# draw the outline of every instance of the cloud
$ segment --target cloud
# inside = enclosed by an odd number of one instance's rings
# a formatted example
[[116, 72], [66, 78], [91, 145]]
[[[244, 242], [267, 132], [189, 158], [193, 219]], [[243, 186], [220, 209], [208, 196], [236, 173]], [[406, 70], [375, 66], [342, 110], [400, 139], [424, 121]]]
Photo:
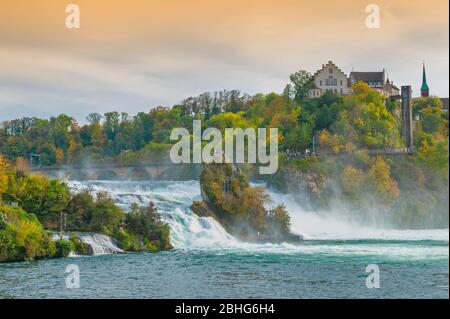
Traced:
[[448, 96], [448, 3], [444, 1], [379, 1], [382, 14], [382, 29], [370, 30], [365, 27], [365, 2], [351, 0], [318, 2], [310, 0], [242, 0], [188, 1], [175, 0], [155, 1], [135, 0], [126, 4], [121, 2], [77, 0], [82, 12], [81, 29], [73, 33], [64, 28], [64, 1], [46, 0], [3, 0], [0, 16], [0, 119], [28, 116], [49, 116], [64, 112], [82, 119], [90, 112], [127, 111], [133, 114], [160, 105], [170, 106], [187, 97], [214, 90], [237, 89], [251, 94], [259, 92], [281, 92], [291, 73], [303, 69], [313, 72], [328, 60], [334, 60], [347, 74], [352, 70], [379, 70], [386, 68], [390, 77], [397, 85], [410, 84], [417, 88], [420, 84], [421, 62], [426, 60], [432, 94]]

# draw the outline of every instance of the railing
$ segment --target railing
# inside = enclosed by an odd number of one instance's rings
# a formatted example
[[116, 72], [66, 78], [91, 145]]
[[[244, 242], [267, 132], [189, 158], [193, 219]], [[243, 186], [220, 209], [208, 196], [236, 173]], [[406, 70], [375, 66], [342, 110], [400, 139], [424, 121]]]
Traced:
[[[313, 152], [315, 153], [307, 152], [302, 153], [298, 152], [287, 152], [285, 153], [288, 159], [311, 158], [317, 158], [323, 156], [331, 156], [348, 155], [349, 153], [344, 151], [336, 154], [330, 151], [319, 150], [321, 152]], [[390, 156], [401, 155], [411, 155], [415, 153], [415, 149], [412, 147], [408, 148], [390, 149], [374, 149], [370, 150], [366, 149], [367, 155], [386, 155]]]
[[[35, 171], [80, 170], [91, 169], [103, 169], [126, 168], [134, 168], [157, 167], [169, 167], [175, 164], [171, 163], [139, 163], [135, 164], [96, 164], [85, 166], [87, 165], [60, 165], [48, 166], [32, 167], [31, 170]], [[288, 159], [311, 158], [318, 158], [325, 155], [333, 156], [334, 155], [347, 155], [347, 152], [342, 152], [338, 154], [335, 154], [331, 152], [325, 152], [322, 150], [319, 152], [293, 152], [285, 153]], [[415, 153], [415, 149], [412, 147], [408, 148], [390, 149], [366, 150], [367, 154], [372, 155], [410, 155]]]
[[410, 147], [412, 148], [391, 149], [373, 150], [369, 150], [366, 152], [370, 155], [401, 155], [408, 154], [406, 155], [412, 154], [415, 152], [414, 148]]

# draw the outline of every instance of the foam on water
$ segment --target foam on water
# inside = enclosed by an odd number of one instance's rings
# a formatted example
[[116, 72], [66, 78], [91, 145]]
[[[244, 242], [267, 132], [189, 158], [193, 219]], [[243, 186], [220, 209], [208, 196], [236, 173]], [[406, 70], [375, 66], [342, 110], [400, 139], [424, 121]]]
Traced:
[[218, 253], [234, 253], [303, 254], [387, 256], [394, 258], [413, 260], [425, 258], [430, 259], [448, 259], [448, 245], [426, 245], [424, 241], [433, 241], [448, 242], [449, 230], [397, 230], [375, 229], [349, 223], [334, 217], [325, 217], [303, 209], [300, 204], [296, 202], [292, 196], [269, 192], [275, 203], [284, 203], [291, 217], [293, 231], [305, 236], [305, 242], [299, 245], [283, 244], [254, 244], [240, 242], [226, 232], [224, 228], [212, 218], [199, 217], [191, 212], [190, 206], [194, 200], [200, 200], [200, 189], [198, 181], [178, 182], [109, 182], [99, 182], [71, 182], [70, 186], [76, 191], [91, 189], [95, 193], [101, 191], [107, 191], [120, 206], [126, 209], [133, 203], [145, 205], [152, 201], [157, 205], [163, 220], [167, 222], [171, 229], [171, 241], [176, 250], [205, 250]]

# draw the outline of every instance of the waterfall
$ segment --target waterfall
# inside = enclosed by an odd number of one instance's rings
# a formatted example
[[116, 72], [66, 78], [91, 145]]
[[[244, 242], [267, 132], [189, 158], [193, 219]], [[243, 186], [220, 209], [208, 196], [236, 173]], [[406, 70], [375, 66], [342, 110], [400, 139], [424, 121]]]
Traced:
[[[92, 255], [96, 256], [99, 255], [111, 254], [124, 253], [124, 251], [118, 247], [118, 243], [115, 239], [103, 234], [94, 233], [88, 232], [73, 232], [78, 238], [82, 242], [90, 246], [92, 250]], [[60, 235], [55, 231], [52, 235], [53, 240], [60, 240]], [[68, 233], [63, 234], [63, 239], [68, 241], [70, 239]], [[72, 252], [70, 256], [77, 256], [76, 252]]]
[[80, 240], [84, 243], [89, 245], [92, 249], [94, 256], [108, 254], [123, 253], [124, 251], [118, 247], [116, 240], [108, 236], [102, 234], [92, 233], [77, 233]]
[[201, 200], [199, 183], [197, 181], [177, 182], [156, 181], [146, 182], [102, 182], [94, 181], [92, 182], [70, 182], [69, 185], [74, 192], [79, 192], [88, 189], [92, 190], [94, 195], [98, 192], [105, 191], [109, 193], [118, 206], [126, 210], [134, 203], [144, 206], [152, 202], [156, 204], [162, 220], [166, 222], [170, 227], [171, 231], [171, 242], [175, 249], [181, 249], [221, 248], [238, 245], [239, 242], [232, 236], [216, 221], [212, 218], [208, 217], [200, 217], [196, 215], [191, 211], [190, 207], [195, 200]]
[[[216, 221], [209, 217], [199, 217], [192, 212], [190, 207], [194, 201], [201, 200], [199, 181], [187, 181], [180, 182], [172, 181], [129, 182], [119, 181], [92, 181], [90, 182], [70, 182], [69, 186], [76, 192], [91, 189], [94, 195], [98, 192], [105, 191], [109, 193], [118, 206], [126, 210], [134, 203], [144, 206], [151, 202], [155, 203], [162, 218], [170, 227], [171, 242], [175, 249], [188, 250], [230, 250], [285, 253], [323, 249], [322, 246], [280, 244], [260, 244], [240, 242], [231, 235]], [[291, 196], [268, 191], [275, 204], [284, 204], [290, 215], [293, 232], [304, 235], [306, 240], [334, 240], [371, 239], [384, 240], [391, 239], [412, 240], [426, 238], [448, 239], [448, 230], [437, 231], [413, 231], [376, 229], [350, 223], [344, 219], [339, 213], [327, 212], [323, 214], [306, 210]], [[107, 236], [90, 234], [82, 239], [86, 243], [96, 246], [95, 253], [102, 253], [119, 252], [113, 240]]]

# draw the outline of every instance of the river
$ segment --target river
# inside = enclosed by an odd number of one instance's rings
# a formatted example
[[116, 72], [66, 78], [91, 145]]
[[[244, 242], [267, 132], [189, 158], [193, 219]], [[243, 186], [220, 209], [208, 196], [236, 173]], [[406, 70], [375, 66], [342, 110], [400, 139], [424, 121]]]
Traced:
[[[97, 191], [108, 191], [119, 205], [126, 209], [133, 203], [144, 205], [151, 201], [155, 202], [165, 220], [170, 226], [173, 251], [154, 254], [150, 253], [107, 255], [0, 264], [0, 298], [449, 298], [449, 230], [398, 230], [376, 229], [348, 223], [337, 218], [325, 217], [304, 210], [291, 196], [269, 192], [275, 202], [285, 204], [291, 216], [293, 232], [304, 235], [305, 241], [301, 245], [279, 244], [251, 244], [238, 241], [229, 234], [213, 219], [194, 216], [189, 208], [192, 201], [200, 199], [199, 183], [195, 181], [181, 182], [70, 182], [71, 188], [77, 191], [87, 188]], [[66, 289], [66, 267], [71, 264], [77, 265], [80, 271], [80, 289]], [[367, 265], [375, 265], [379, 268], [380, 287], [372, 289], [366, 287]]]

